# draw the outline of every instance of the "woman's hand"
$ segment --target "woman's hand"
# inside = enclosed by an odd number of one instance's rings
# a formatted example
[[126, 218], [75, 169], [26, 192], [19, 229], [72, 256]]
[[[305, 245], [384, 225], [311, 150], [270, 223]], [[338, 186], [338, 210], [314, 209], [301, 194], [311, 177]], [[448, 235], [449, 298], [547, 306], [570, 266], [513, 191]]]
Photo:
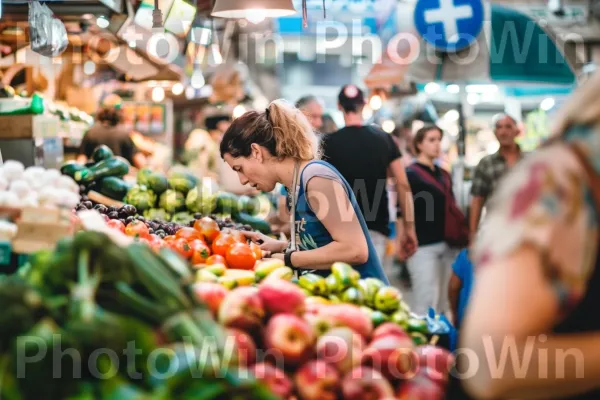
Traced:
[[269, 253], [282, 253], [286, 248], [288, 244], [287, 241], [283, 241], [272, 238], [259, 232], [242, 231], [243, 234], [253, 242], [259, 245], [262, 250]]

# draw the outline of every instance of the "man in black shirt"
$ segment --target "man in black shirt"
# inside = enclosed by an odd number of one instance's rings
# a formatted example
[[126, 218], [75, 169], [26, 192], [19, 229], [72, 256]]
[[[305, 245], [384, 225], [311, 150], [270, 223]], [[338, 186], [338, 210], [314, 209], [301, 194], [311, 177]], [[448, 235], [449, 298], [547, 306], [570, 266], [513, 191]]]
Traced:
[[323, 151], [323, 159], [338, 169], [352, 187], [382, 262], [385, 254], [385, 244], [390, 232], [389, 226], [390, 220], [386, 185], [388, 176], [394, 178], [404, 221], [404, 228], [399, 238], [398, 254], [401, 259], [409, 258], [418, 249], [414, 223], [412, 196], [399, 150], [391, 136], [375, 126], [363, 125], [362, 111], [365, 105], [364, 93], [355, 85], [345, 85], [338, 96], [339, 109], [344, 113], [346, 126], [338, 131], [324, 136], [322, 141]]

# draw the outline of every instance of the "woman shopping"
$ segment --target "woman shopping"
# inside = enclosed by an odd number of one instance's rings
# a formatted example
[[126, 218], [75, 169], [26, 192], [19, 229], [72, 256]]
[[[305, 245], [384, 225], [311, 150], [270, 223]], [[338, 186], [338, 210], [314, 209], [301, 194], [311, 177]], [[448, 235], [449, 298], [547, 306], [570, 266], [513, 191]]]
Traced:
[[515, 362], [508, 362], [500, 369], [481, 368], [466, 380], [466, 388], [477, 398], [555, 399], [600, 399], [600, 317], [597, 311], [600, 303], [600, 261], [598, 227], [600, 220], [600, 76], [598, 72], [582, 85], [555, 118], [554, 137], [548, 144], [529, 156], [513, 169], [500, 186], [492, 199], [488, 216], [473, 249], [476, 276], [474, 288], [463, 327], [461, 345], [472, 350], [482, 366], [508, 345], [514, 361], [529, 357], [530, 362], [520, 369]]
[[448, 285], [452, 271], [451, 266], [457, 253], [456, 248], [467, 245], [468, 237], [466, 220], [456, 205], [452, 189], [452, 181], [449, 173], [434, 163], [439, 158], [441, 151], [442, 130], [435, 125], [422, 127], [415, 135], [413, 141], [416, 158], [415, 162], [407, 168], [407, 175], [413, 194], [415, 225], [419, 247], [417, 251], [407, 262], [414, 293], [412, 307], [415, 313], [426, 314], [431, 306], [438, 313], [449, 312]]
[[222, 157], [239, 175], [240, 182], [265, 192], [271, 192], [279, 182], [289, 190], [291, 207], [290, 224], [293, 230], [290, 243], [274, 239], [258, 233], [245, 233], [273, 257], [283, 259], [286, 264], [302, 273], [310, 271], [327, 277], [332, 264], [337, 261], [349, 263], [364, 277], [375, 277], [387, 282], [367, 229], [365, 222], [349, 185], [334, 167], [324, 161], [316, 160], [318, 141], [309, 122], [300, 111], [283, 101], [279, 100], [271, 103], [264, 112], [251, 111], [236, 119], [223, 137], [220, 147]]

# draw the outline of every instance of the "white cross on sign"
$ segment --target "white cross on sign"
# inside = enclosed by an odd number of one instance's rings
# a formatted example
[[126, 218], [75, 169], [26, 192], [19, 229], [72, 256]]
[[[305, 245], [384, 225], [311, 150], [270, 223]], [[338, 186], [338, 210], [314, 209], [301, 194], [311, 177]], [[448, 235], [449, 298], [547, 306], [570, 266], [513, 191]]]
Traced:
[[455, 6], [453, 0], [440, 0], [440, 8], [425, 11], [424, 18], [426, 23], [430, 24], [442, 22], [443, 26], [445, 39], [449, 43], [456, 43], [460, 39], [458, 33], [457, 20], [471, 18], [473, 15], [473, 8], [469, 5]]

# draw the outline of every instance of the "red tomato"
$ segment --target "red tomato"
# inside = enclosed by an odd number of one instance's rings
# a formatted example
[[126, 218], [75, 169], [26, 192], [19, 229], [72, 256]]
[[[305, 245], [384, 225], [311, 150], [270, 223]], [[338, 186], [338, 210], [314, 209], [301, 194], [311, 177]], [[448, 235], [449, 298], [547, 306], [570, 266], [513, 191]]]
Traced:
[[239, 269], [252, 270], [256, 262], [256, 258], [254, 254], [249, 245], [241, 243], [236, 243], [229, 248], [226, 255], [226, 260], [229, 267], [235, 269]]
[[125, 233], [126, 229], [124, 224], [119, 220], [109, 220], [107, 224], [109, 227], [120, 231], [123, 233]]
[[255, 256], [256, 260], [259, 260], [263, 258], [263, 255], [262, 250], [260, 247], [260, 246], [253, 242], [251, 242], [250, 245], [250, 247], [252, 251]]
[[193, 228], [189, 227], [184, 227], [177, 231], [175, 236], [179, 239], [183, 239], [189, 242], [198, 239], [203, 241], [205, 240], [203, 235], [198, 231]]
[[236, 230], [232, 230], [230, 233], [234, 238], [236, 241], [237, 242], [247, 244], [248, 242], [248, 240], [245, 235], [241, 232]]
[[177, 239], [176, 236], [172, 235], [167, 235], [169, 236], [164, 236], [166, 237], [162, 240], [166, 243], [169, 243], [175, 241]]
[[149, 235], [149, 229], [144, 222], [138, 221], [139, 220], [134, 220], [127, 225], [125, 229], [125, 233], [129, 236], [136, 237], [147, 238]]
[[170, 247], [184, 258], [186, 259], [190, 259], [193, 253], [192, 247], [189, 244], [185, 239], [177, 239], [168, 243]]
[[222, 264], [227, 266], [226, 260], [224, 256], [213, 254], [215, 255], [210, 256], [206, 261], [206, 264], [209, 265], [218, 264]]
[[220, 232], [220, 229], [218, 223], [212, 219], [208, 217], [203, 217], [202, 219], [196, 220], [194, 224], [194, 228], [202, 234], [210, 244], [216, 239]]
[[194, 240], [189, 244], [193, 252], [191, 258], [191, 262], [193, 265], [206, 263], [207, 259], [211, 256], [211, 252], [209, 247], [203, 241], [199, 240]]
[[221, 233], [212, 243], [212, 248], [213, 254], [217, 254], [225, 257], [227, 251], [233, 244], [237, 243], [235, 239], [232, 235], [226, 234]]
[[159, 237], [157, 235], [151, 234], [148, 241], [153, 250], [157, 252], [163, 247], [167, 244]]

